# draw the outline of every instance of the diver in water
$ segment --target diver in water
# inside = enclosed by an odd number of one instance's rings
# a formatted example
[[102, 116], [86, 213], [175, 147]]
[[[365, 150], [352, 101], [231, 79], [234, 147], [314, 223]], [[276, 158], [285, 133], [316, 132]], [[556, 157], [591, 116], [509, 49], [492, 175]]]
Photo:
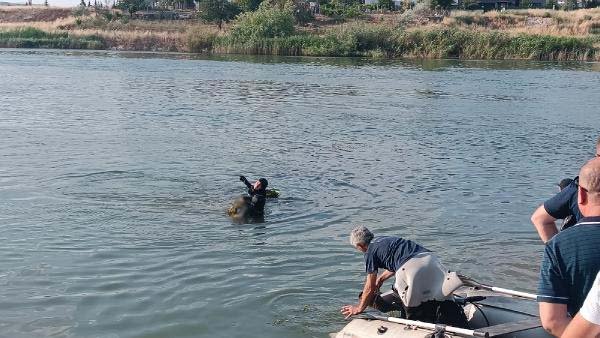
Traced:
[[248, 189], [248, 195], [243, 197], [246, 204], [246, 209], [245, 216], [252, 217], [256, 218], [264, 216], [264, 208], [265, 206], [268, 182], [266, 178], [261, 178], [252, 184], [244, 176], [240, 176], [240, 180], [245, 184]]

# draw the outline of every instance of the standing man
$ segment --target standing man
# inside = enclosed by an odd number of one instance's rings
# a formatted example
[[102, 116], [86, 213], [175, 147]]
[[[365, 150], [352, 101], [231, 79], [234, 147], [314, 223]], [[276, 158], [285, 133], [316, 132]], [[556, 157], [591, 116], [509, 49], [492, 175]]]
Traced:
[[[435, 255], [427, 249], [412, 241], [397, 237], [379, 237], [375, 239], [373, 234], [365, 226], [358, 226], [351, 231], [350, 242], [355, 248], [364, 254], [367, 276], [359, 304], [342, 306], [341, 313], [347, 317], [363, 312], [373, 301], [376, 293], [386, 279], [395, 276], [394, 290], [398, 292], [404, 306], [408, 319], [440, 323], [457, 326], [465, 327], [466, 319], [462, 310], [453, 300], [451, 296], [444, 296], [442, 290], [446, 270]], [[378, 276], [379, 269], [385, 270]]]
[[559, 233], [547, 242], [540, 270], [540, 278], [538, 288], [538, 298], [539, 308], [542, 325], [548, 332], [557, 337], [561, 335], [573, 317], [580, 309], [588, 292], [592, 287], [596, 275], [600, 269], [600, 158], [598, 157], [587, 162], [580, 170], [577, 191], [578, 207], [584, 217], [574, 226]]
[[[581, 219], [582, 215], [577, 204], [577, 184], [578, 178], [572, 181], [557, 194], [538, 207], [531, 217], [531, 221], [534, 225], [541, 239], [545, 243], [558, 233], [558, 230], [555, 223], [556, 219], [565, 219], [571, 216], [577, 222]], [[598, 138], [596, 145], [596, 157], [600, 157], [600, 138]]]

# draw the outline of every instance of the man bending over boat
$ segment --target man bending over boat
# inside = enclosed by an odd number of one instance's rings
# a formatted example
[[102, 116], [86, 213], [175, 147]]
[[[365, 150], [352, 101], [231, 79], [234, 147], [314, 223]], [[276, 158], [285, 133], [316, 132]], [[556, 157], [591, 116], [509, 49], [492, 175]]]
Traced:
[[[456, 326], [466, 326], [466, 319], [460, 307], [449, 297], [443, 295], [442, 287], [445, 277], [445, 269], [436, 256], [427, 249], [412, 241], [398, 237], [385, 236], [374, 239], [373, 233], [363, 226], [358, 226], [351, 231], [350, 242], [356, 249], [364, 253], [367, 276], [359, 304], [342, 306], [341, 313], [347, 317], [363, 312], [373, 301], [383, 282], [391, 277], [395, 276], [394, 290], [398, 293], [405, 309], [407, 319], [441, 323]], [[378, 276], [379, 269], [385, 270]]]
[[541, 266], [538, 293], [539, 308], [542, 325], [548, 332], [557, 337], [561, 335], [573, 317], [579, 312], [600, 268], [600, 156], [587, 162], [580, 170], [577, 191], [578, 207], [584, 217], [577, 224], [559, 233], [546, 243], [545, 250]]

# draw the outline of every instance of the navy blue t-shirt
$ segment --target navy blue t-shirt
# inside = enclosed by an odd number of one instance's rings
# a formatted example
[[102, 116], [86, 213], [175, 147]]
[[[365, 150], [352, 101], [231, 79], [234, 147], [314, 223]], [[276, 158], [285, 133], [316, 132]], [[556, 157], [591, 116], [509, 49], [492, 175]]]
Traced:
[[541, 266], [538, 288], [538, 302], [567, 304], [568, 312], [573, 316], [577, 313], [583, 304], [586, 296], [593, 284], [595, 277], [600, 269], [600, 217], [588, 217], [583, 219], [577, 224], [559, 233], [547, 242]]
[[578, 223], [582, 217], [578, 207], [577, 196], [578, 189], [577, 184], [578, 178], [574, 178], [576, 179], [561, 191], [544, 203], [544, 207], [547, 213], [556, 219], [566, 219], [570, 214], [574, 216]]
[[408, 260], [417, 254], [423, 252], [429, 252], [429, 250], [412, 241], [398, 237], [384, 236], [382, 237], [378, 237], [371, 241], [367, 251], [364, 255], [366, 268], [366, 273], [377, 273], [378, 269], [381, 268], [394, 272]]

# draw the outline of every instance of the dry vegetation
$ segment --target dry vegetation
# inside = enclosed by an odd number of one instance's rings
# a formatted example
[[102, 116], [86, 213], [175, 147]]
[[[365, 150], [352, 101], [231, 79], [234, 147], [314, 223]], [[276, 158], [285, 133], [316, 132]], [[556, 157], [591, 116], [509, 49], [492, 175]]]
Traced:
[[[129, 20], [127, 16], [122, 16], [118, 19], [109, 20], [102, 15], [91, 11], [82, 15], [75, 16], [72, 9], [39, 8], [23, 7], [0, 7], [0, 33], [14, 31], [16, 32], [28, 28], [35, 28], [47, 33], [54, 34], [66, 33], [70, 37], [77, 39], [93, 35], [103, 41], [103, 47], [116, 50], [157, 51], [187, 51], [187, 32], [201, 30], [213, 31], [215, 27], [196, 22], [182, 21], [157, 21]], [[9, 46], [14, 46], [16, 39], [30, 39], [25, 37], [15, 37]]]
[[443, 20], [443, 25], [452, 27], [456, 26], [465, 28], [485, 30], [500, 30], [508, 32], [516, 33], [539, 34], [561, 36], [584, 36], [600, 34], [600, 8], [593, 9], [585, 9], [573, 11], [559, 11], [539, 9], [522, 10], [518, 10], [503, 12], [498, 12], [476, 13], [464, 11], [455, 11]]
[[71, 9], [66, 8], [40, 7], [18, 6], [9, 6], [5, 7], [0, 7], [0, 24], [8, 23], [15, 22], [13, 23], [32, 22], [49, 22], [68, 17], [72, 15]]

